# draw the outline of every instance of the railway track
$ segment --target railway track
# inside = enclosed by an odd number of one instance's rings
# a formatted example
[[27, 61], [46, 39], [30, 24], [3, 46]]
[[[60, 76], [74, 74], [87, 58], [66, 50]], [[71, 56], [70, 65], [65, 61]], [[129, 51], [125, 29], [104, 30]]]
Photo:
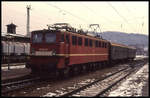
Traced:
[[[72, 91], [64, 94], [64, 95], [60, 95], [61, 97], [64, 97], [64, 96], [82, 96], [82, 94], [80, 92], [84, 93], [83, 92], [87, 92], [88, 90], [91, 92], [93, 92], [93, 94], [95, 94], [95, 95], [93, 95], [91, 94], [91, 96], [100, 96], [103, 94], [118, 83], [119, 82], [131, 74], [132, 72], [134, 72], [135, 69], [138, 69], [140, 66], [143, 65], [142, 63], [145, 63], [145, 61], [148, 61], [144, 59], [144, 60], [141, 60], [141, 61], [138, 60], [133, 62], [135, 64], [136, 63], [136, 66], [133, 68], [128, 66], [125, 68], [113, 73], [106, 76], [89, 84], [86, 85]], [[30, 79], [21, 80], [16, 82], [6, 83], [5, 84], [4, 83], [0, 85], [2, 86], [2, 95], [4, 95], [14, 91], [13, 92], [24, 88], [31, 87], [32, 85], [37, 85], [37, 80], [38, 82], [41, 82], [46, 80], [41, 79], [36, 77], [36, 78], [30, 78]], [[114, 83], [111, 83], [112, 84], [106, 85], [106, 87], [103, 87], [103, 85], [101, 84], [102, 81], [106, 81], [107, 78], [109, 81], [112, 81], [114, 79], [110, 77], [116, 77], [117, 80]], [[98, 92], [95, 92], [95, 90], [93, 89], [94, 91], [89, 90], [91, 88], [92, 89], [91, 87], [93, 86], [94, 87], [93, 85], [95, 85], [95, 89], [96, 89], [96, 87], [100, 87], [98, 86], [99, 84], [102, 85], [101, 88], [97, 88], [98, 90], [97, 91], [98, 91], [99, 89], [101, 89], [101, 91]], [[125, 74], [123, 77], [122, 74]], [[131, 70], [130, 72], [128, 72], [129, 70]], [[102, 90], [101, 88], [103, 88]], [[84, 97], [84, 94], [83, 94]], [[90, 96], [90, 95], [87, 95]], [[141, 62], [143, 62], [141, 63]], [[137, 64], [137, 63], [139, 63]], [[129, 69], [129, 68], [131, 68]], [[117, 75], [117, 74], [119, 74]], [[99, 82], [101, 82], [99, 83]], [[105, 82], [105, 83], [107, 83]], [[88, 88], [90, 88], [88, 89]], [[132, 70], [131, 69], [132, 69]], [[128, 70], [128, 71], [127, 70]], [[115, 76], [116, 75], [116, 76]], [[120, 78], [119, 78], [120, 77]], [[110, 79], [110, 80], [109, 80]], [[118, 81], [118, 82], [117, 82]], [[86, 89], [87, 89], [87, 90]]]
[[74, 90], [59, 96], [60, 97], [69, 97], [67, 96], [71, 97], [70, 96], [76, 97], [83, 96], [91, 97], [102, 96], [107, 92], [113, 87], [121, 81], [123, 80], [131, 74], [137, 71], [138, 71], [139, 68], [142, 67], [143, 64], [144, 66], [145, 62], [141, 62], [143, 63], [139, 63], [133, 68], [130, 67], [130, 68], [127, 67], [123, 69], [109, 75], [104, 77], [101, 79], [100, 79], [88, 84]]
[[2, 87], [2, 95], [5, 94], [9, 93], [10, 92], [16, 91], [26, 87], [28, 87], [35, 83], [36, 82], [42, 80], [38, 77], [33, 78], [27, 79], [26, 79], [14, 82], [6, 83], [5, 83], [1, 85]]

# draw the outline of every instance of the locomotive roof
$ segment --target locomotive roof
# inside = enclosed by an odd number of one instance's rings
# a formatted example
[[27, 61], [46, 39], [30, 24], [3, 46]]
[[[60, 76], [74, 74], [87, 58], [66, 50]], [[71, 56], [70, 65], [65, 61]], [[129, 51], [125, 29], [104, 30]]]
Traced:
[[125, 45], [112, 42], [111, 41], [111, 45], [116, 46], [128, 48], [132, 49], [136, 49], [136, 48], [129, 46]]
[[85, 34], [80, 33], [76, 33], [68, 31], [54, 30], [42, 29], [44, 30], [36, 30], [31, 32], [50, 32], [48, 31], [53, 32], [60, 32], [64, 33], [62, 32], [71, 33], [73, 35], [81, 36], [85, 36], [85, 37], [94, 39], [97, 40], [95, 39], [99, 40], [102, 40], [106, 42], [110, 42], [107, 40], [103, 39], [99, 37], [96, 37]]
[[85, 34], [75, 33], [69, 32], [67, 33], [72, 33], [74, 35], [80, 36], [84, 36], [88, 38], [97, 39], [98, 40], [102, 40], [106, 42], [110, 42], [106, 40], [99, 37], [96, 37]]

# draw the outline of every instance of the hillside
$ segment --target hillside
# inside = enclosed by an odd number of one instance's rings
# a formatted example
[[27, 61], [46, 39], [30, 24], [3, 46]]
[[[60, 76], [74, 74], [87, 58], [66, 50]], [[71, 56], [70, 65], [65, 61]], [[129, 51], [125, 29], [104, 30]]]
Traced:
[[103, 38], [104, 39], [109, 40], [109, 41], [123, 44], [128, 45], [141, 45], [145, 47], [148, 47], [148, 36], [146, 35], [140, 34], [136, 34], [130, 33], [130, 34], [122, 32], [108, 31], [106, 32], [102, 32], [101, 35]]

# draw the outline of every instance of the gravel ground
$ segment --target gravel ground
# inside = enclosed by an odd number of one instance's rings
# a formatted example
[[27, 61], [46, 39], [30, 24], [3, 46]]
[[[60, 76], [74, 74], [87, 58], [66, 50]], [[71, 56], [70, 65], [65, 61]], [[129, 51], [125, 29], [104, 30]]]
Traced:
[[[119, 68], [115, 68], [117, 67], [113, 68], [107, 68], [100, 70], [95, 71], [97, 72], [93, 72], [82, 74], [79, 75], [68, 79], [58, 80], [53, 80], [48, 82], [42, 83], [44, 82], [37, 84], [37, 85], [30, 88], [29, 88], [15, 92], [11, 94], [6, 95], [9, 96], [52, 96], [52, 94], [54, 95], [58, 93], [60, 93], [60, 91], [66, 91], [68, 87], [69, 88], [75, 87], [78, 86], [74, 84], [82, 83], [84, 81], [94, 81], [92, 80], [100, 78], [103, 75], [105, 74], [109, 74], [117, 70], [119, 70]], [[17, 77], [23, 75], [27, 74], [31, 72], [31, 70], [24, 68], [20, 68], [22, 69], [13, 69], [10, 71], [6, 70], [8, 71], [1, 71], [2, 75], [1, 76], [2, 80], [4, 79]], [[144, 86], [143, 90], [143, 94], [149, 94], [145, 92], [149, 91], [148, 90], [148, 86], [146, 85], [150, 85], [148, 83]], [[128, 64], [123, 64], [121, 65], [125, 66]]]
[[60, 80], [56, 80], [43, 83], [43, 82], [31, 88], [28, 88], [22, 91], [18, 91], [12, 94], [7, 95], [10, 96], [52, 96], [50, 95], [49, 94], [49, 93], [53, 94], [62, 93], [59, 91], [66, 91], [67, 88], [75, 87], [78, 86], [74, 84], [81, 83], [84, 81], [91, 81], [95, 79], [99, 78], [103, 75], [107, 73], [108, 74], [110, 74], [110, 72], [115, 72], [113, 71], [119, 70], [119, 69], [115, 67], [116, 68], [106, 68], [101, 70], [95, 71], [97, 72], [92, 72], [84, 74], [81, 74], [77, 76], [67, 79]]
[[1, 70], [1, 80], [3, 80], [15, 78], [27, 75], [28, 74], [32, 71], [31, 70], [26, 68], [22, 68], [18, 69], [14, 69], [6, 70]]

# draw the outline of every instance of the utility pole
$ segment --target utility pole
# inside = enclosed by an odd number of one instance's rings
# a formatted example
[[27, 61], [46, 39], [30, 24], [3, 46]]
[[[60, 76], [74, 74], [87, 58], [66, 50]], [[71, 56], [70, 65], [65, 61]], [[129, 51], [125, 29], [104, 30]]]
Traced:
[[30, 37], [31, 37], [30, 30], [29, 26], [30, 28], [30, 13], [29, 12], [31, 8], [31, 5], [27, 5], [26, 9], [27, 7], [27, 36]]

